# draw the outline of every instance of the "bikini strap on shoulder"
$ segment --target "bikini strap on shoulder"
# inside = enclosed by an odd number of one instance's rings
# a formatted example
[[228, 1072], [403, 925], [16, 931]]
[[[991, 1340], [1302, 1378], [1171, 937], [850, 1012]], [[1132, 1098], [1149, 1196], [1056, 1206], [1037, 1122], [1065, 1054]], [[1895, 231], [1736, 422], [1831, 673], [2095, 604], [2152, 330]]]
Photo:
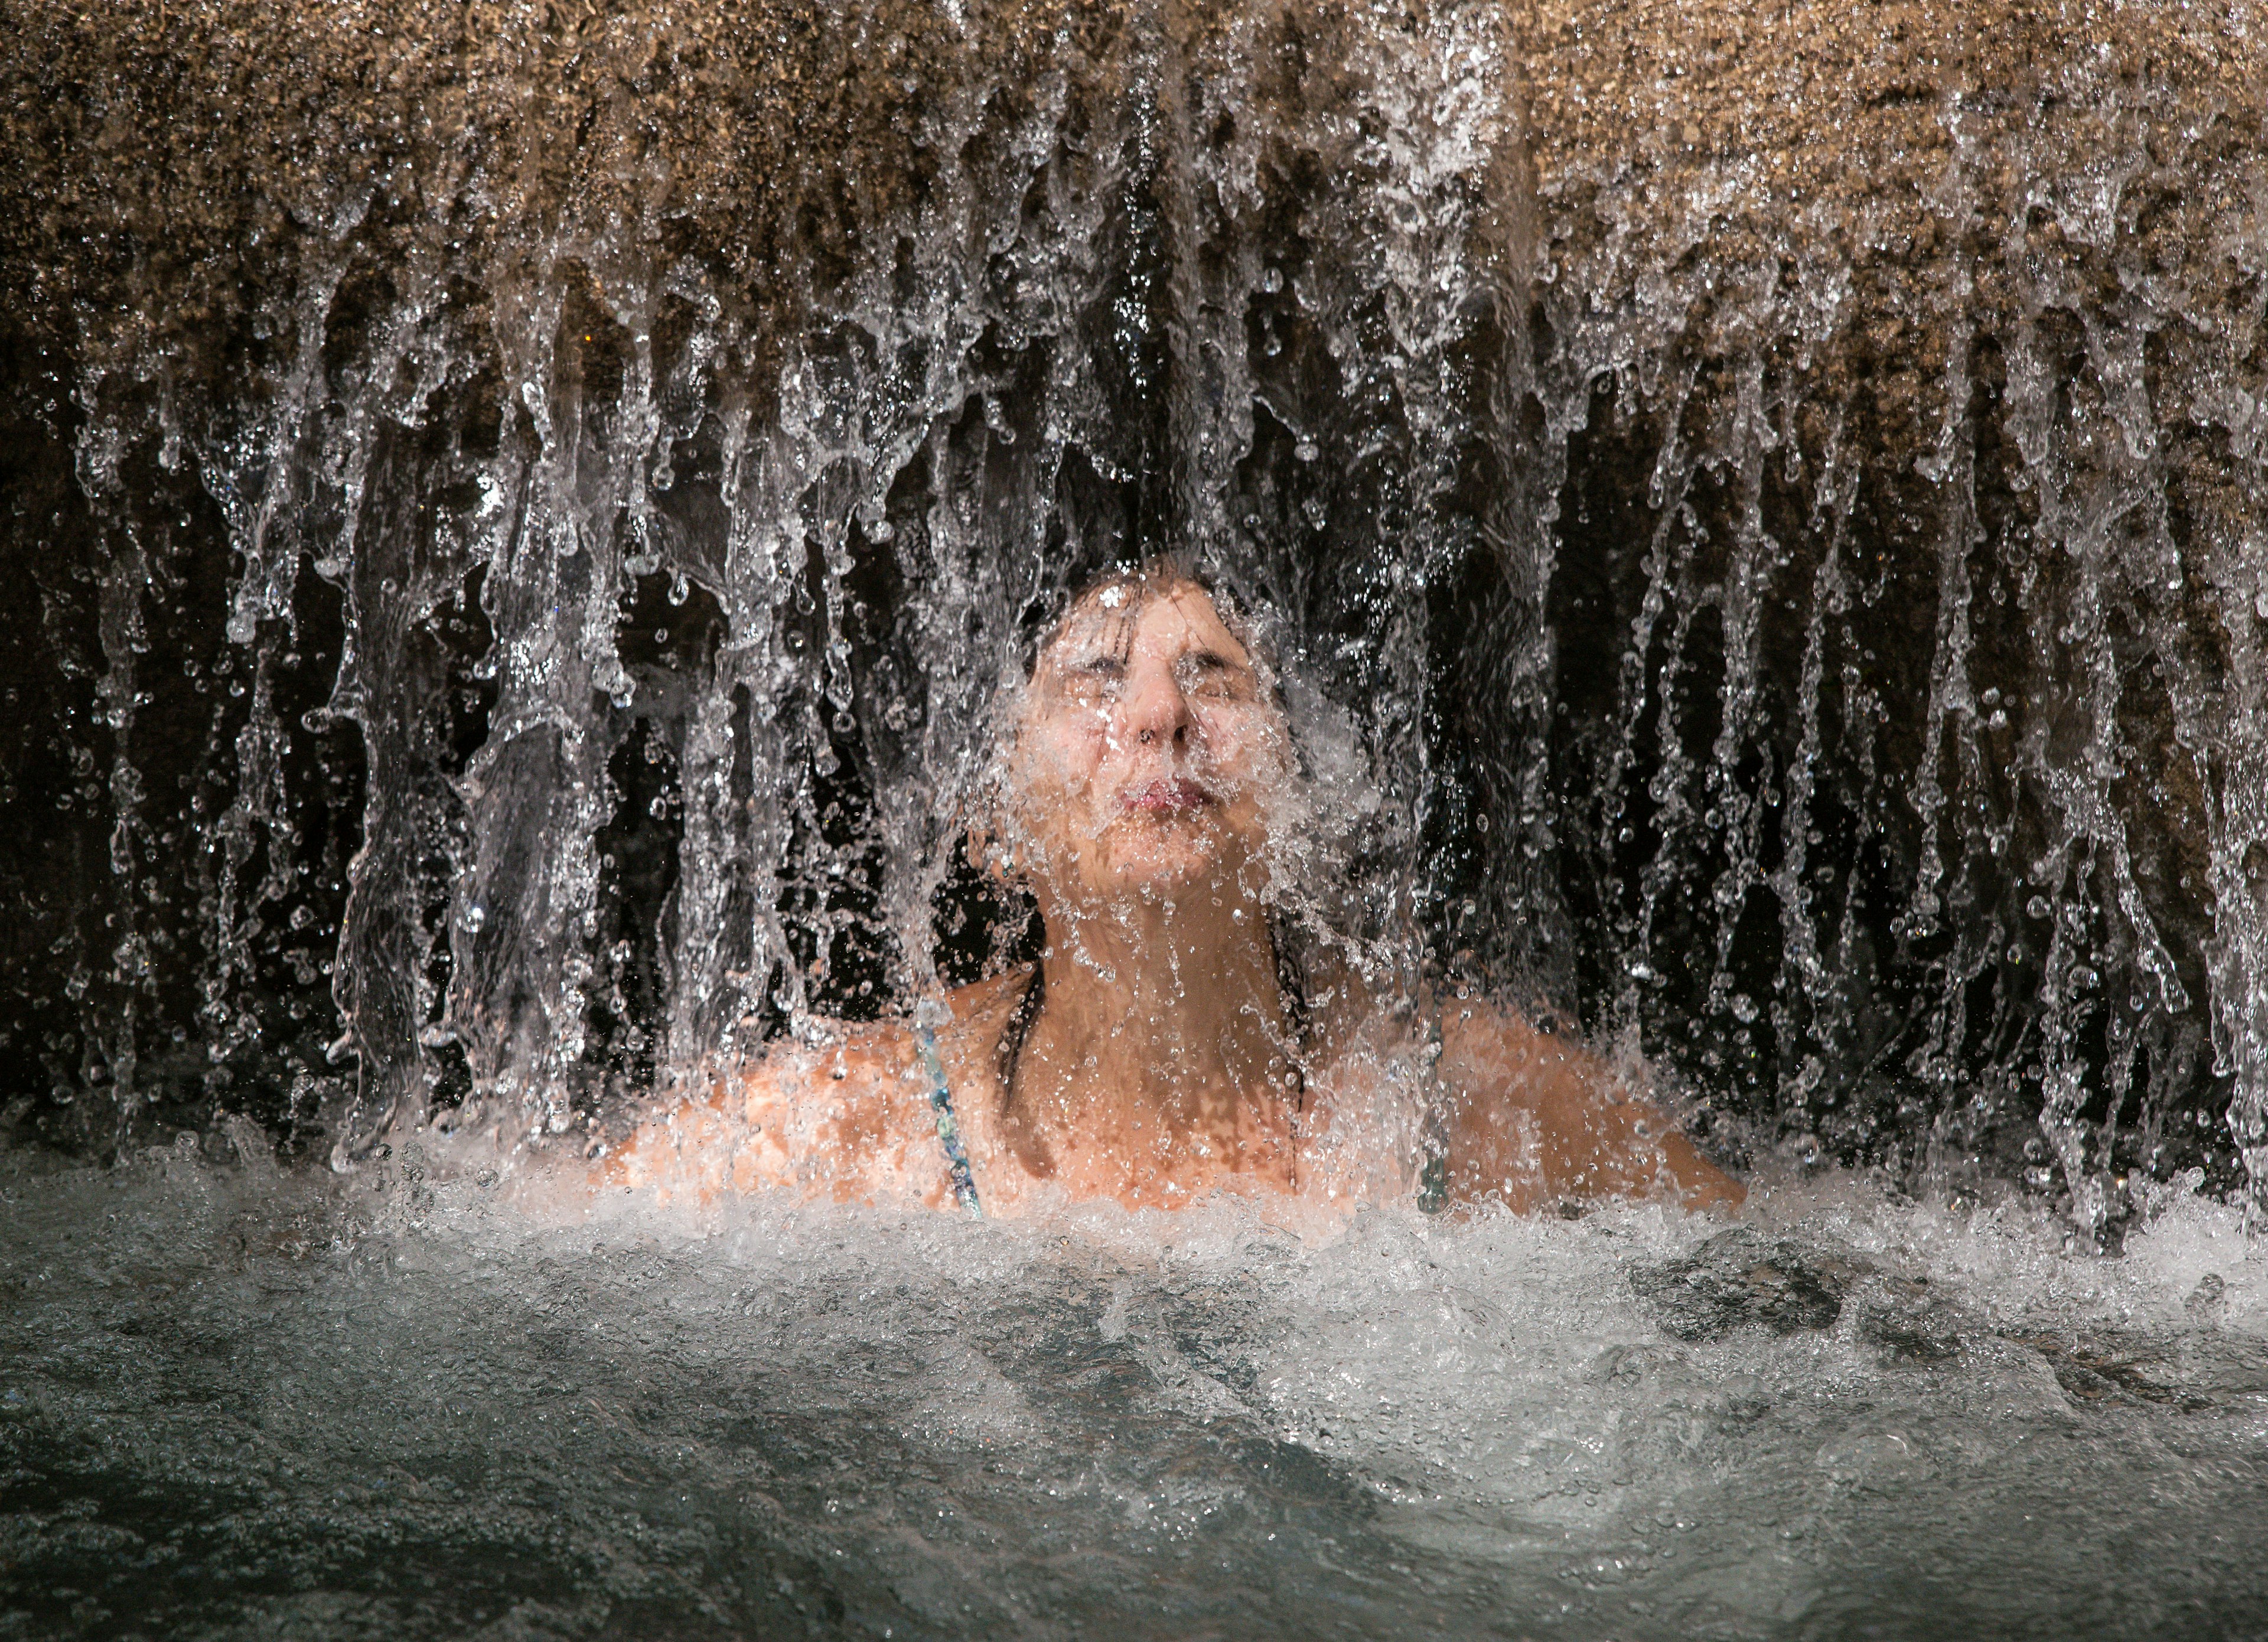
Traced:
[[915, 1012], [915, 1035], [922, 1069], [930, 1086], [930, 1100], [939, 1142], [946, 1158], [953, 1196], [957, 1205], [972, 1215], [983, 1215], [968, 1153], [959, 1131], [949, 1084], [935, 1038], [935, 1018], [946, 1013], [942, 1005], [928, 999]]

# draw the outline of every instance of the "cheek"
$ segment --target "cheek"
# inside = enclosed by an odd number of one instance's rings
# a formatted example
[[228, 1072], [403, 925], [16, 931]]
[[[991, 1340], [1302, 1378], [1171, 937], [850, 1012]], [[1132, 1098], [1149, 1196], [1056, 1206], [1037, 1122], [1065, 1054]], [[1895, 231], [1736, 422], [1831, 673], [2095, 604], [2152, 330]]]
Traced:
[[1109, 747], [1101, 715], [1066, 715], [1053, 718], [1026, 738], [1028, 752], [1027, 776], [1033, 786], [1057, 795], [1069, 795], [1090, 784]]
[[1264, 715], [1246, 705], [1228, 705], [1199, 710], [1197, 717], [1211, 761], [1219, 775], [1248, 792], [1265, 791], [1279, 783], [1289, 770], [1287, 748], [1278, 728]]
[[1020, 739], [1012, 769], [1012, 809], [1021, 829], [1036, 841], [1057, 841], [1067, 827], [1074, 833], [1084, 829], [1074, 819], [1086, 796], [1095, 787], [1098, 769], [1107, 748], [1099, 725], [1053, 719], [1027, 728]]

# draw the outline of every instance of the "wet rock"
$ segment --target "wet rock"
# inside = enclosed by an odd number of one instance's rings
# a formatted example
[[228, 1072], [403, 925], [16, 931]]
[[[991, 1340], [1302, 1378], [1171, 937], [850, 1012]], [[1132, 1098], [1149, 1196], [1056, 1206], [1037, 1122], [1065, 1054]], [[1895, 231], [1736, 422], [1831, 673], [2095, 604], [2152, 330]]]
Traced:
[[1653, 1307], [1664, 1329], [1684, 1340], [1715, 1339], [1747, 1326], [1760, 1325], [1778, 1335], [1831, 1327], [1840, 1316], [1845, 1284], [1790, 1241], [1768, 1240], [1749, 1228], [1737, 1227], [1711, 1238], [1685, 1256], [1632, 1273], [1632, 1287]]
[[1903, 1279], [1878, 1278], [1871, 1281], [1857, 1317], [1859, 1336], [1895, 1356], [1919, 1362], [1940, 1362], [1960, 1353], [1963, 1338], [1953, 1307], [1928, 1294], [1925, 1285]]
[[[1955, 1070], [1990, 1071], [1996, 1044], [2092, 1041], [2089, 1011], [2139, 999], [2153, 1089], [2218, 1087], [2190, 1075], [2210, 1008], [2251, 997], [2257, 977], [2224, 961], [2209, 972], [2213, 897], [2251, 880], [2258, 824], [2214, 821], [2201, 771], [2259, 759], [2261, 33], [2221, 8], [1548, 1], [1513, 9], [1413, 7], [1410, 25], [1476, 30], [1475, 59], [1516, 55], [1528, 110], [1524, 144], [1493, 143], [1428, 175], [1469, 175], [1486, 210], [1444, 210], [1423, 257], [1468, 229], [1531, 312], [1503, 338], [1451, 335], [1442, 357], [1506, 357], [1503, 376], [1447, 395], [1521, 408], [1441, 470], [1481, 509], [1458, 538], [1506, 543], [1470, 561], [1470, 585], [1440, 578], [1442, 766], [1470, 767], [1482, 830], [1504, 798], [1480, 771], [1532, 770], [1563, 799], [1531, 824], [1467, 836], [1493, 895], [1474, 968], [1535, 975], [1572, 997], [1577, 961], [1622, 969], [1648, 987], [1648, 1039], [1748, 1069], [1734, 1101], [1820, 1090], [1826, 1154], [1894, 1155], [1918, 1130], [1912, 1086], [1874, 1074], [1952, 970], [2056, 1030], [1955, 1035]], [[401, 573], [373, 545], [410, 537], [375, 512], [342, 557], [325, 475], [370, 428], [373, 460], [401, 471], [367, 489], [469, 544], [482, 526], [462, 474], [521, 436], [525, 394], [554, 376], [588, 388], [627, 520], [653, 474], [672, 569], [738, 598], [707, 429], [778, 420], [780, 384], [897, 378], [873, 345], [923, 291], [993, 290], [948, 329], [1000, 339], [1064, 329], [1099, 468], [1168, 477], [1069, 533], [1097, 541], [1174, 496], [1212, 508], [1241, 465], [1275, 475], [1254, 490], [1289, 554], [1379, 512], [1269, 429], [1329, 409], [1320, 384], [1423, 376], [1396, 353], [1340, 358], [1316, 323], [1394, 242], [1366, 212], [1380, 188], [1323, 188], [1387, 150], [1356, 104], [1383, 40], [1400, 35], [1329, 9], [1004, 1], [969, 7], [571, 8], [383, 0], [320, 16], [274, 0], [0, 0], [0, 544], [46, 579], [26, 723], [101, 725], [107, 701], [143, 715], [45, 762], [0, 753], [0, 792], [38, 794], [36, 829], [11, 824], [0, 867], [20, 913], [0, 938], [24, 1000], [0, 1009], [0, 1050], [40, 1042], [64, 1018], [107, 1050], [42, 1064], [32, 1130], [150, 1109], [154, 1088], [195, 1118], [210, 1061], [188, 1005], [243, 969], [191, 974], [217, 947], [164, 893], [212, 853], [204, 670], [256, 626], [348, 585], [355, 607], [417, 584], [383, 630], [414, 630], [492, 548]], [[428, 1078], [398, 947], [420, 925], [414, 896], [363, 895], [333, 954], [354, 997], [357, 1075], [406, 1101]], [[1149, 81], [1217, 94], [1233, 69], [1248, 94], [1181, 137], [1174, 166], [1145, 180], [1106, 134]], [[352, 784], [311, 770], [314, 737], [278, 775], [311, 837], [356, 836]], [[1935, 1113], [1948, 1149], [1982, 1160], [2036, 1127], [2022, 1099]], [[379, 777], [400, 793], [457, 755], [437, 688]], [[1722, 701], [1721, 726], [1649, 753], [1631, 702]], [[481, 940], [552, 964], [510, 997], [561, 998], [589, 954], [527, 945], [492, 922]], [[1130, 330], [1115, 284], [1089, 326], [1063, 294], [1108, 264], [1156, 295]], [[282, 555], [239, 568], [223, 514], [295, 521]], [[623, 862], [674, 858], [660, 827], [549, 842]], [[2011, 863], [2104, 858], [2117, 881], [2032, 887]], [[639, 703], [699, 697], [626, 639]], [[1226, 405], [1219, 437], [1167, 438], [1163, 406]], [[364, 858], [378, 882], [424, 858], [408, 821]], [[132, 875], [113, 872], [108, 840], [172, 839], [177, 853]], [[1912, 1356], [1942, 1336], [1884, 1301], [1884, 1346]], [[1203, 180], [1163, 228], [1129, 229], [1175, 174]], [[1756, 1316], [1808, 1317], [1831, 1286], [1815, 1270]], [[1660, 883], [1613, 819], [1660, 814]], [[309, 875], [323, 930], [345, 917], [343, 864]], [[1159, 393], [1160, 344], [1095, 340], [1189, 333], [1179, 386]], [[1722, 973], [1777, 895], [1786, 940]], [[896, 253], [917, 241], [999, 251], [917, 271]], [[310, 1064], [324, 1064], [330, 988], [306, 978]], [[144, 622], [144, 589], [184, 577], [184, 618]], [[326, 700], [336, 652], [306, 659], [291, 714]], [[580, 1028], [530, 1028], [491, 1060], [545, 1054]], [[266, 994], [246, 994], [246, 1045], [278, 1041]], [[1653, 931], [1647, 950], [1594, 952], [1592, 928]], [[1011, 205], [915, 232], [939, 201]], [[730, 357], [730, 392], [703, 406], [698, 360]], [[1349, 410], [1345, 450], [1404, 452]], [[522, 613], [604, 607], [529, 584]], [[265, 453], [324, 449], [294, 490]], [[1528, 861], [1564, 855], [1588, 915]], [[1242, 504], [1184, 522], [1191, 537], [1226, 537]], [[403, 648], [378, 699], [435, 659]], [[1016, 156], [1061, 148], [1036, 191]], [[1756, 998], [1806, 1001], [1765, 1033]], [[583, 654], [584, 637], [496, 636]]]
[[2190, 1332], [2158, 1330], [2007, 1331], [2002, 1337], [2041, 1353], [2064, 1392], [2079, 1406], [2150, 1405], [2189, 1413], [2250, 1403], [2268, 1393], [2268, 1347], [2257, 1340], [2214, 1329]]
[[[2254, 410], [2259, 397], [2255, 254], [2221, 250], [2258, 235], [2262, 43], [2205, 11], [2135, 6], [2075, 32], [2062, 11], [1943, 0], [1883, 6], [1800, 4], [1764, 18], [1734, 5], [1544, 0], [1527, 14], [1542, 326], [1555, 340], [1542, 396], [1567, 403], [1602, 364], [1620, 372], [1610, 423], [1603, 392], [1570, 470], [1582, 488], [1562, 514], [1559, 571], [1634, 558], [1660, 513], [1690, 504], [1717, 542], [1739, 535], [1729, 490], [1683, 482], [1677, 423], [1705, 447], [1742, 404], [1785, 404], [1793, 440], [1824, 472], [1829, 447], [1861, 453], [1871, 619], [1843, 665], [1850, 685], [1903, 677], [1881, 734], [1914, 788], [1951, 734], [1918, 668], [1957, 619], [1963, 720], [1986, 728], [1980, 773], [1946, 814], [1997, 808], [1996, 773], [2021, 768], [2016, 748], [2083, 733], [2073, 657], [2042, 639], [2081, 630], [2059, 611], [2160, 609], [2172, 649], [2216, 656], [2257, 617], [2213, 583], [2257, 553]], [[2181, 705], [2128, 689], [2118, 711], [2140, 760], [2122, 779], [2139, 798], [2119, 810], [2139, 951], [2161, 940], [2188, 1001], [2257, 984], [2209, 975], [2204, 885], [2213, 852], [2209, 799], [2179, 755], [2185, 737], [2221, 738], [2242, 709], [2181, 725]], [[1992, 578], [2020, 573], [2029, 540], [2081, 540], [2080, 517], [2110, 517], [2121, 464], [2171, 499], [2169, 550], [2115, 590], [2091, 571], [2057, 578], [2054, 617], [1992, 590]], [[1968, 946], [2008, 998], [2033, 996], [2043, 974], [2034, 895], [1995, 865], [2029, 858], [2024, 835], [2056, 800], [2008, 819], [2015, 843], [1971, 853], [1958, 900], [2007, 907], [1999, 941]], [[1565, 690], [1611, 698], [1638, 599], [1600, 577], [1582, 585], [1558, 635]], [[1800, 591], [1836, 574], [1814, 534], [1803, 537], [1780, 588], [1799, 595], [1763, 615], [1768, 671], [1800, 649]], [[1829, 1152], [1889, 1131], [1898, 1094], [1853, 1099], [1848, 1081], [1815, 1126]], [[2132, 448], [2086, 429], [2095, 391], [2149, 431]], [[2201, 1015], [2166, 1009], [2154, 1061], [2178, 1064]], [[1962, 1148], [1991, 1158], [2002, 1145], [1988, 1117], [1956, 1115]], [[1881, 946], [1859, 946], [1860, 986], [1887, 999]], [[2110, 385], [2105, 328], [2146, 395]], [[2112, 292], [2180, 290], [2165, 309], [2129, 308]], [[2095, 996], [2146, 999], [2154, 989], [2131, 971]], [[1737, 1065], [1751, 1035], [1728, 1021], [1715, 1052]], [[2072, 1189], [2045, 1159], [2033, 1160], [2033, 1189]], [[1931, 453], [1951, 428], [1962, 430], [1957, 472]], [[2102, 656], [2106, 701], [2138, 680]], [[1651, 397], [1630, 379], [1674, 358]], [[1926, 925], [1944, 911], [1933, 887], [1914, 901]], [[2035, 1138], [2030, 1111], [2010, 1111], [2014, 1141]], [[1916, 1014], [1860, 1027], [1881, 1042]], [[2240, 381], [2245, 410], [2213, 409]]]
[[1686, 1256], [1633, 1274], [1633, 1287], [1653, 1305], [1664, 1329], [1683, 1340], [1712, 1339], [1753, 1324], [1782, 1335], [1834, 1327], [1849, 1311], [1859, 1337], [1896, 1357], [1920, 1362], [1945, 1361], [1962, 1350], [1963, 1322], [1956, 1307], [1933, 1289], [1926, 1278], [1900, 1276], [1853, 1254], [1803, 1248], [1789, 1240], [1771, 1240], [1749, 1228], [1737, 1227], [1708, 1240]]

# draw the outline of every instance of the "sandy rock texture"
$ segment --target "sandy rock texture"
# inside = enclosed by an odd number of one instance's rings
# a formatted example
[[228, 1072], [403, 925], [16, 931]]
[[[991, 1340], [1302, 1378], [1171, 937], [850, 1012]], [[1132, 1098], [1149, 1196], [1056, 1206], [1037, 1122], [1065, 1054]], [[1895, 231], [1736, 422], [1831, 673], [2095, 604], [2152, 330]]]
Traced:
[[2245, 0], [2217, 4], [1538, 4], [1523, 19], [1547, 272], [1650, 342], [1677, 335], [1690, 352], [1730, 359], [1763, 347], [1823, 407], [1863, 384], [1878, 438], [1921, 450], [1939, 442], [1948, 368], [1977, 381], [1985, 420], [2007, 387], [2000, 358], [2027, 327], [2072, 378], [2109, 366], [2116, 332], [2156, 338], [2145, 383], [2159, 429], [2219, 428], [2240, 460], [2252, 452], [2257, 416], [2232, 391], [2259, 387], [2268, 232], [2268, 131], [2258, 87], [2268, 76], [2268, 16]]
[[[2191, 998], [2249, 984], [2226, 955], [2263, 928], [2268, 856], [2250, 792], [2268, 777], [2248, 722], [2261, 698], [2268, 281], [2268, 18], [2253, 4], [1539, 4], [1523, 15], [1537, 186], [1541, 397], [1572, 438], [1557, 627], [1567, 696], [1602, 715], [1628, 679], [1573, 658], [1619, 655], [1656, 586], [1674, 610], [1698, 596], [1719, 602], [1734, 674], [1753, 655], [1755, 696], [1719, 692], [1723, 707], [1779, 723], [1752, 739], [1802, 768], [1794, 725], [1814, 703], [1845, 758], [1861, 742], [1896, 776], [1883, 795], [1849, 791], [1843, 819], [1901, 864], [1875, 900], [1905, 902], [1892, 932], [1904, 953], [2021, 993], [2012, 964], [1946, 934], [1955, 918], [2029, 942], [2034, 895], [2081, 857], [2148, 917], [2097, 934], [2130, 954], [2164, 937]], [[1700, 529], [1661, 531], [1664, 496], [1696, 509]]]

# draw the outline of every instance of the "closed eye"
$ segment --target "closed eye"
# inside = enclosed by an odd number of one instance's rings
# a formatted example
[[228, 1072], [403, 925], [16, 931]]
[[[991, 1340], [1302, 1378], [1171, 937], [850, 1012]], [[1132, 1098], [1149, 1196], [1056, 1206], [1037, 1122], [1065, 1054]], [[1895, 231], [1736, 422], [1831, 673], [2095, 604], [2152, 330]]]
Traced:
[[1215, 651], [1205, 650], [1186, 652], [1175, 666], [1185, 689], [1207, 696], [1233, 698], [1247, 693], [1252, 679], [1248, 671]]
[[1065, 666], [1059, 677], [1064, 693], [1075, 699], [1092, 700], [1116, 694], [1127, 672], [1123, 659], [1106, 652], [1092, 656]]

